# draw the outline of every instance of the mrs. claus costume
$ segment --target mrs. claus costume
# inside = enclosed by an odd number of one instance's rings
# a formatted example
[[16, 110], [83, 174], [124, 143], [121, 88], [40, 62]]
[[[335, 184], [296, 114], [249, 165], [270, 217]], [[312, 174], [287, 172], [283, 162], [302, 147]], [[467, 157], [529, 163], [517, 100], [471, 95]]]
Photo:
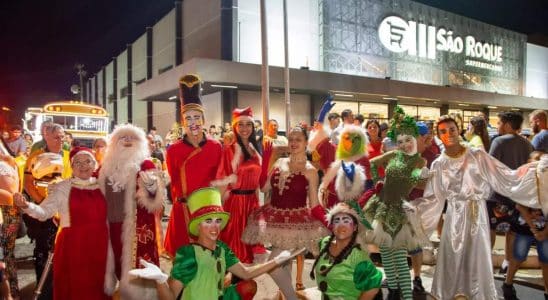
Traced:
[[[262, 159], [260, 154], [255, 148], [251, 142], [248, 143], [250, 158], [245, 160], [241, 145], [236, 140], [232, 144], [224, 148], [220, 166], [217, 173], [218, 180], [213, 181], [212, 185], [226, 189], [224, 196], [225, 199], [223, 209], [231, 214], [231, 220], [226, 227], [221, 233], [220, 239], [229, 246], [243, 263], [253, 263], [253, 250], [264, 252], [261, 246], [255, 247], [251, 245], [244, 244], [241, 239], [244, 230], [247, 224], [247, 220], [252, 211], [259, 207], [258, 192]], [[234, 132], [238, 135], [236, 126], [238, 122], [247, 122], [254, 123], [252, 109], [249, 107], [242, 109], [234, 109], [232, 116], [232, 124]], [[249, 139], [256, 139], [252, 134]]]
[[[28, 207], [22, 210], [32, 217], [42, 221], [50, 218], [58, 212], [60, 216], [59, 232], [55, 244], [53, 268], [54, 276], [54, 299], [111, 299], [104, 292], [104, 283], [107, 260], [108, 240], [108, 232], [105, 199], [99, 188], [96, 178], [83, 179], [74, 177], [52, 185], [48, 190], [48, 196], [39, 206], [28, 201]], [[75, 147], [70, 154], [70, 160], [72, 164], [74, 157], [85, 155], [95, 167], [96, 161], [90, 149], [82, 147]]]

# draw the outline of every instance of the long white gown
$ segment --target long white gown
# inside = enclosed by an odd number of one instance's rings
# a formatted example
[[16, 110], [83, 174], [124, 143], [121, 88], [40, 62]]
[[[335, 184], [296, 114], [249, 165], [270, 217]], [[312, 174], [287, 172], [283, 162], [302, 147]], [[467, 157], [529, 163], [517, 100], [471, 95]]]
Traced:
[[417, 203], [418, 212], [421, 216], [425, 231], [430, 234], [436, 227], [446, 199], [447, 209], [432, 287], [432, 294], [439, 299], [452, 299], [457, 295], [462, 294], [472, 299], [497, 299], [493, 276], [490, 240], [490, 229], [485, 200], [495, 191], [523, 205], [540, 209], [537, 188], [536, 167], [523, 167], [517, 170], [512, 170], [482, 150], [467, 148], [459, 158], [453, 158], [443, 154], [432, 163], [431, 170], [433, 175], [428, 182], [422, 199]]

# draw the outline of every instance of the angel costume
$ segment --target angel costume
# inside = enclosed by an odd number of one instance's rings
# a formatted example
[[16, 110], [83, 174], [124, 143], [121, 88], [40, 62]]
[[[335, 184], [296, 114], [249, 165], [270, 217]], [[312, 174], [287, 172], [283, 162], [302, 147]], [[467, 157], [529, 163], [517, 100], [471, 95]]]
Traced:
[[513, 171], [481, 149], [465, 148], [463, 153], [457, 157], [450, 157], [444, 153], [433, 162], [431, 169], [434, 175], [428, 182], [422, 199], [418, 199], [417, 209], [422, 216], [423, 226], [427, 232], [432, 232], [436, 227], [446, 199], [447, 201], [447, 210], [440, 242], [437, 264], [432, 287], [432, 294], [439, 299], [452, 299], [457, 295], [464, 295], [470, 299], [497, 299], [493, 276], [490, 240], [490, 231], [486, 205], [486, 201], [493, 191], [510, 198], [520, 204], [534, 208], [540, 208], [535, 168], [523, 167]]

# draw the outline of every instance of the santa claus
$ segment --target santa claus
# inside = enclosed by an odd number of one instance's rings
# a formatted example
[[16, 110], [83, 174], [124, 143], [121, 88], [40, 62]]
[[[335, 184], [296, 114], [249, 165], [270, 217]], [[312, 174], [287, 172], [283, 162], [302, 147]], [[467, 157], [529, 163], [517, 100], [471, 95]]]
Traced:
[[112, 289], [116, 281], [114, 275], [120, 282], [119, 288], [121, 299], [153, 299], [157, 298], [155, 285], [145, 280], [129, 275], [128, 271], [139, 266], [139, 258], [156, 264], [160, 264], [157, 244], [155, 211], [161, 210], [165, 196], [162, 180], [153, 162], [148, 160], [150, 156], [146, 138], [143, 130], [130, 124], [117, 126], [110, 138], [100, 172], [98, 181], [107, 201], [107, 215], [109, 226], [113, 258], [107, 262], [107, 272], [112, 276], [108, 276], [106, 286]]

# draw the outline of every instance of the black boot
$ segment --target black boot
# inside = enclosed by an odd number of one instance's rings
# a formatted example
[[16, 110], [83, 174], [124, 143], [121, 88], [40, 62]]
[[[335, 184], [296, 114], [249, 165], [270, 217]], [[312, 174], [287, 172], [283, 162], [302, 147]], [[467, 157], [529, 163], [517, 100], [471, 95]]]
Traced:
[[512, 284], [509, 284], [503, 283], [502, 288], [504, 300], [519, 300], [519, 298], [517, 297], [515, 289]]
[[388, 288], [389, 293], [388, 294], [387, 300], [401, 300], [401, 293], [400, 289], [392, 289]]
[[413, 283], [413, 292], [414, 294], [418, 294], [420, 295], [425, 294], [425, 288], [423, 287], [421, 278], [417, 276], [417, 277], [414, 278]]

